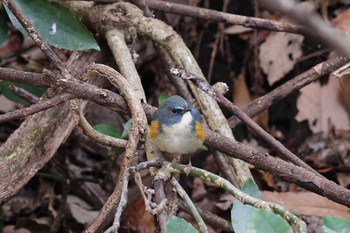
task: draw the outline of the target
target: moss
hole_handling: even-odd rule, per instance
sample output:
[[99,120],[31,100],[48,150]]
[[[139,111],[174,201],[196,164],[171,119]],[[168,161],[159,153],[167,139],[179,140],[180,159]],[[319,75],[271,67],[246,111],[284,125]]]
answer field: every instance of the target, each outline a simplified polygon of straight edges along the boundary
[[38,139],[42,137],[43,131],[41,127],[37,124],[35,124],[32,128],[30,134],[29,132],[27,138],[31,140],[31,142],[35,142],[39,140]]

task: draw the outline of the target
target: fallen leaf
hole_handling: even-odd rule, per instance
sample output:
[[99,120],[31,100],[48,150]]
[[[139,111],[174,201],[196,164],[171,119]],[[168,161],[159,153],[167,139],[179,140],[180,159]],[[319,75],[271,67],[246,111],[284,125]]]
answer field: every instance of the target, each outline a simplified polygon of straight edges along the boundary
[[220,195],[219,202],[216,202],[215,204],[219,209],[223,210],[227,210],[232,207],[232,204],[235,199],[232,195],[227,193],[222,193],[224,194]]
[[19,229],[15,228],[15,226],[13,225],[8,225],[4,227],[3,230],[4,233],[31,233],[31,231],[27,230],[29,229],[21,228],[17,228]]
[[338,172],[336,174],[337,178],[337,181],[340,183],[338,184],[344,187],[348,187],[350,184],[350,177],[348,173],[344,173]]
[[321,86],[319,82],[314,82],[300,90],[301,94],[297,101],[297,107],[299,111],[295,119],[300,122],[306,120],[309,122],[309,126],[313,133],[321,132],[325,135],[327,135],[329,128],[329,122],[331,122],[337,130],[350,130],[350,125],[349,118],[346,111],[344,106],[341,101],[340,96],[340,85],[339,80],[333,77],[330,77],[328,83],[325,85]]
[[292,70],[297,60],[301,57],[302,53],[301,47],[304,37],[302,36],[288,33],[274,32],[269,35],[264,43],[261,44],[259,53],[260,65],[261,68],[267,76],[268,82],[270,86],[285,76],[289,72]]
[[70,195],[69,195],[67,199],[67,204],[74,219],[81,224],[86,225],[91,223],[97,216],[99,212],[99,211],[90,210],[93,208],[91,206],[81,199],[76,196]]
[[191,196],[194,200],[198,199],[202,197],[207,194],[207,191],[204,184],[203,180],[197,177],[195,177],[193,183],[193,188]]
[[239,74],[238,78],[234,79],[234,80],[233,99],[236,106],[242,109],[248,105],[252,100],[247,86],[244,77],[243,73]]
[[350,221],[350,216],[349,209],[345,206],[339,204],[327,199],[327,198],[320,196],[311,192],[285,192],[281,193],[275,192],[263,191],[262,194],[263,200],[268,201],[274,202],[280,204],[295,214],[300,215],[318,216],[321,217],[329,215],[346,219]]
[[332,20],[333,25],[337,28],[340,29],[347,31],[350,31],[350,8],[348,8],[340,13],[337,17]]
[[128,218],[129,223],[136,232],[145,233],[151,233],[156,232],[155,220],[153,216],[148,212],[145,209],[144,200],[140,197],[139,199],[129,206],[127,208],[125,214]]
[[5,97],[2,95],[0,95],[0,112],[4,112],[4,113],[12,111],[16,109],[16,104],[13,102],[9,100]]

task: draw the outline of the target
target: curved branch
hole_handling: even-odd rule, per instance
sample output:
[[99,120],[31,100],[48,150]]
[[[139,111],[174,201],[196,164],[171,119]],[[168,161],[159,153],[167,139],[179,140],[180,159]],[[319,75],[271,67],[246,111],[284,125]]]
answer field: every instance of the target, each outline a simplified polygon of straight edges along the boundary
[[126,146],[125,154],[122,166],[121,166],[117,184],[113,192],[106,202],[95,220],[86,230],[86,232],[93,232],[100,231],[109,224],[112,220],[121,196],[122,184],[123,175],[126,171],[136,160],[135,155],[139,141],[146,132],[148,126],[147,123],[147,119],[142,107],[140,100],[136,98],[132,89],[123,76],[113,69],[105,65],[99,64],[94,64],[89,67],[88,72],[95,72],[99,75],[104,76],[117,88],[124,97],[130,109],[132,121],[132,125],[129,136],[129,139]]

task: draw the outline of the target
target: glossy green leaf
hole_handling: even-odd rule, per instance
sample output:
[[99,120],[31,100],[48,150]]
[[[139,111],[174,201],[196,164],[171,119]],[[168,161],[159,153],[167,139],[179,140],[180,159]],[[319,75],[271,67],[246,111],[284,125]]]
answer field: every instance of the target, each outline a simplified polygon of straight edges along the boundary
[[[254,226],[252,218],[253,218],[253,214],[256,209],[250,205],[246,205],[242,203],[239,201],[235,200],[233,203],[233,207],[231,210],[231,222],[232,226],[236,233],[255,233],[257,232]],[[250,179],[248,179],[242,187],[241,190],[242,191],[258,199],[261,199],[261,193],[260,191],[254,182]]]
[[197,230],[189,223],[183,219],[175,216],[171,216],[168,220],[167,225],[166,223],[166,228],[165,232],[168,233],[198,233],[198,230]]
[[[76,50],[93,49],[100,50],[99,47],[91,34],[81,22],[78,17],[67,8],[55,2],[50,2],[46,0],[15,0],[15,2],[28,19],[30,20],[47,43],[56,47],[71,50]],[[20,30],[24,35],[28,35],[23,28],[6,6],[5,8],[14,26]]]
[[108,124],[97,124],[93,126],[94,129],[99,132],[106,135],[117,138],[121,138],[121,135],[112,125]]
[[8,29],[7,24],[4,18],[0,15],[0,46],[6,41],[8,33]]
[[350,231],[350,221],[340,218],[330,216],[327,216],[323,217],[323,223],[322,232],[325,233],[349,233]]
[[26,84],[13,82],[5,81],[0,81],[0,85],[1,93],[8,99],[14,102],[22,104],[28,106],[30,105],[30,103],[18,96],[10,90],[9,86],[12,85],[16,86],[25,90],[39,97],[41,97],[46,90],[46,88],[43,88],[30,85]]
[[256,209],[253,214],[253,220],[254,228],[257,233],[282,233],[280,232],[287,233],[292,233],[292,230],[287,221],[282,218],[281,216],[276,214],[269,210],[260,209]]

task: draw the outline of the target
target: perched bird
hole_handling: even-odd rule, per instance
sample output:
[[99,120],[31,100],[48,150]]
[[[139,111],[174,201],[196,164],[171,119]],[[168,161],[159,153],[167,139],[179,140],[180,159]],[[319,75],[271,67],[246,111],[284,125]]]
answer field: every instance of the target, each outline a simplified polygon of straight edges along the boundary
[[174,95],[165,100],[159,107],[159,109],[154,113],[149,132],[149,139],[162,151],[170,153],[189,154],[194,152],[200,148],[205,138],[205,134],[203,126],[203,120],[200,114],[193,106],[180,96]]

